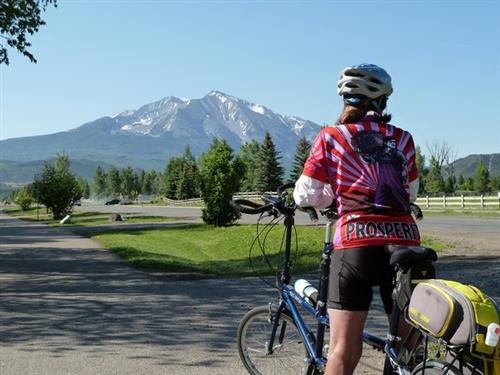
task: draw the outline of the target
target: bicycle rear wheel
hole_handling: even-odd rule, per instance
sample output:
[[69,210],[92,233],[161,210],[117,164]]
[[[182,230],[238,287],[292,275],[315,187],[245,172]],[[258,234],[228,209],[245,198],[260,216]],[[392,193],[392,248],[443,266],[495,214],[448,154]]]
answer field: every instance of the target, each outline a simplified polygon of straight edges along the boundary
[[274,318],[275,320],[275,310],[270,311],[269,306],[260,306],[249,311],[242,319],[238,328],[237,341],[239,356],[249,373],[255,375],[283,375],[304,374],[308,364],[305,360],[307,359],[307,354],[303,339],[299,331],[290,317],[284,313],[280,314],[276,335],[273,345],[272,353],[268,354],[267,349],[271,334]]
[[425,375],[440,375],[444,374],[449,375],[463,375],[461,371],[449,363],[441,361],[434,360],[425,362],[425,368],[423,363],[418,364],[412,373],[412,375],[420,375],[424,373],[424,367],[425,369]]

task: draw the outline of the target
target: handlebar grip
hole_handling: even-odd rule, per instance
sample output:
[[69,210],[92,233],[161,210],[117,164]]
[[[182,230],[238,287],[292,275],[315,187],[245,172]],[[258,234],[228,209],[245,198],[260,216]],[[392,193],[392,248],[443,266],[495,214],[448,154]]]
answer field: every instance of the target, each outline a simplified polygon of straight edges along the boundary
[[232,207],[243,213],[248,214],[258,214],[269,211],[274,207],[270,204],[266,205],[262,205],[252,201],[244,199],[238,199],[236,200],[232,200],[229,202]]
[[299,209],[305,212],[309,215],[311,221],[313,222],[317,222],[318,220],[318,216],[316,210],[312,207],[299,207]]
[[415,216],[416,220],[420,220],[423,219],[423,213],[419,206],[413,203],[410,204],[410,209],[414,216]]

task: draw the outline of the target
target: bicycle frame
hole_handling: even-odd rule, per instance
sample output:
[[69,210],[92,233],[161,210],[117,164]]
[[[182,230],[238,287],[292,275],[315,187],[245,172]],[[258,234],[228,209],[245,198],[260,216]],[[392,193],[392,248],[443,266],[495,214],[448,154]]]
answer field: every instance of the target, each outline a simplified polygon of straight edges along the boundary
[[[279,318],[282,313],[287,313],[291,315],[295,324],[304,340],[305,345],[311,365],[322,368],[326,365],[326,361],[323,357],[323,351],[325,330],[329,324],[326,303],[328,292],[328,284],[331,254],[333,249],[332,236],[332,232],[333,220],[327,222],[324,247],[321,263],[321,267],[319,285],[319,296],[316,309],[310,305],[290,284],[290,256],[292,228],[294,223],[293,214],[290,213],[285,219],[286,234],[285,239],[285,249],[284,270],[279,281],[280,299],[280,303],[275,315],[270,339],[268,345],[268,353],[271,353],[276,337]],[[316,340],[312,332],[302,317],[296,303],[303,307],[308,314],[315,317],[317,321]],[[281,336],[277,338],[280,340]]]
[[[281,314],[286,314],[292,319],[303,340],[307,353],[305,360],[308,365],[306,375],[314,375],[322,372],[326,366],[327,360],[324,355],[324,342],[326,329],[330,326],[327,312],[328,284],[329,279],[331,258],[333,250],[333,227],[337,214],[330,210],[324,212],[328,220],[326,226],[324,245],[320,267],[320,276],[318,288],[319,295],[316,307],[312,306],[309,300],[301,296],[290,283],[291,279],[291,262],[290,258],[293,226],[294,222],[295,207],[286,207],[279,201],[275,201],[269,196],[262,196],[263,201],[269,202],[267,206],[256,206],[252,203],[244,201],[244,204],[250,207],[246,213],[262,213],[266,211],[270,211],[273,207],[285,217],[284,223],[285,227],[285,247],[283,268],[282,272],[278,277],[277,284],[280,298],[278,307],[274,310],[270,307],[270,313],[275,318],[272,322],[271,335],[266,344],[266,351],[268,355],[272,355],[275,342],[282,343],[284,338],[287,320],[280,321]],[[412,375],[405,361],[412,352],[402,346],[400,351],[396,343],[402,339],[399,335],[399,325],[401,313],[395,302],[393,307],[387,340],[363,331],[363,342],[378,350],[385,352],[390,363],[387,361],[384,371],[388,370],[392,374],[392,365],[400,375]],[[317,323],[316,331],[311,330],[299,311],[300,305],[308,314],[316,319]],[[413,332],[412,330],[402,343],[405,343],[412,338]],[[255,212],[247,212],[253,208]]]
[[[276,339],[280,342],[283,338],[283,332],[278,333],[278,324],[280,315],[285,313],[291,316],[304,341],[309,360],[309,365],[315,368],[325,368],[326,360],[323,355],[324,339],[326,329],[329,325],[326,302],[328,294],[328,284],[331,256],[333,249],[332,237],[333,233],[333,220],[328,220],[326,227],[325,240],[320,269],[319,296],[316,309],[289,284],[291,277],[290,273],[291,265],[290,260],[291,238],[294,221],[292,210],[285,217],[286,232],[285,237],[285,255],[283,271],[279,284],[280,302],[275,314],[270,339],[268,343],[267,351],[270,355]],[[411,375],[411,371],[398,359],[399,353],[395,345],[397,340],[399,321],[401,313],[395,303],[392,312],[388,338],[384,339],[373,335],[368,332],[363,332],[363,341],[374,348],[387,353],[392,363],[396,364],[400,375]],[[304,320],[298,307],[302,307],[309,315],[314,316],[317,321],[316,338],[314,340],[314,333]],[[287,329],[285,324],[281,329]]]

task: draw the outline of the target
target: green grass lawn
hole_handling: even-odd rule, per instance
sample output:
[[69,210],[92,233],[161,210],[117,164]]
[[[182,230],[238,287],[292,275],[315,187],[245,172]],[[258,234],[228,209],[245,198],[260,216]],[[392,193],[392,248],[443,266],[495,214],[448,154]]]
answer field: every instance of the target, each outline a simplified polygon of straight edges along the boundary
[[[202,224],[158,229],[121,230],[90,236],[138,267],[158,271],[181,272],[199,272],[208,274],[229,276],[234,275],[242,276],[260,274],[271,274],[259,247],[255,246],[249,259],[249,249],[255,237],[255,225],[240,225],[223,228],[216,228]],[[297,226],[299,245],[298,257],[294,263],[294,273],[316,272],[319,268],[319,263],[324,241],[324,227],[304,226]],[[270,263],[276,270],[281,267],[281,255],[280,248],[284,227],[280,225],[271,231],[265,242],[266,251]],[[441,242],[424,238],[424,245],[440,250],[451,246]],[[250,267],[250,259],[255,268]]]

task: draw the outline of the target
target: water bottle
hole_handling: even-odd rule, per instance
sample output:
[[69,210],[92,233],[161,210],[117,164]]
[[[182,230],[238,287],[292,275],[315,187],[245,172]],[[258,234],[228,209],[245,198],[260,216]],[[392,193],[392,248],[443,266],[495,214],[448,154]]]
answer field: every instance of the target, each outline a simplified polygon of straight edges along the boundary
[[302,297],[306,300],[306,302],[312,305],[312,306],[316,306],[316,304],[318,300],[319,294],[316,288],[311,285],[307,280],[303,279],[299,279],[295,282],[294,287],[295,291]]
[[490,323],[488,326],[485,340],[485,344],[492,347],[496,347],[498,343],[500,335],[500,325],[499,325],[495,323]]

